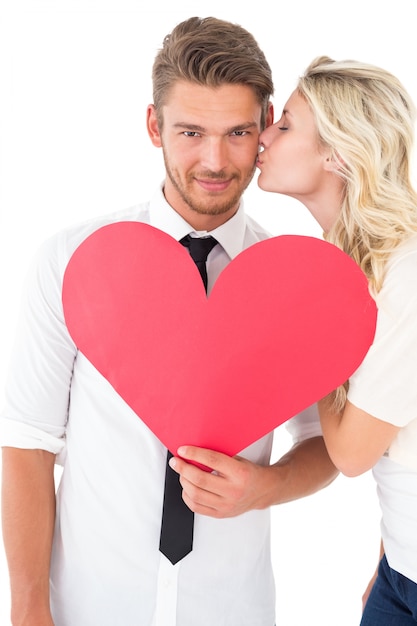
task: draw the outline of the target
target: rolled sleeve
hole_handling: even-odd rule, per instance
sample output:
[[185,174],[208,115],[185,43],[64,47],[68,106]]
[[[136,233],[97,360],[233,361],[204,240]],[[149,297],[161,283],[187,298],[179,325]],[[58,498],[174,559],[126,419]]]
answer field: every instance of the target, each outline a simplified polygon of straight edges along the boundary
[[56,236],[44,244],[38,254],[27,277],[21,311],[5,389],[5,405],[0,416],[0,445],[25,448],[41,448],[57,454],[62,452],[65,446],[65,430],[68,417],[69,397],[73,370],[77,349],[68,333],[64,319],[62,304],[62,278],[68,257],[65,253],[66,248],[60,237]]
[[13,447],[25,449],[40,449],[48,451],[55,454],[62,454],[65,447],[65,440],[64,436],[58,437],[49,434],[39,428],[34,427],[20,421],[12,420],[2,417],[0,420],[0,447]]

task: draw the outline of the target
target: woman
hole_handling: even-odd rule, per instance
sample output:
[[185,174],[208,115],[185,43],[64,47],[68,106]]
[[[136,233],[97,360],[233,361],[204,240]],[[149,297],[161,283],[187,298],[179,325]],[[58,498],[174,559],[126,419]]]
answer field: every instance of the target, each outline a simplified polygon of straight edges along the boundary
[[319,403],[323,433],[332,460],[345,475],[356,476],[372,468],[378,487],[382,516],[383,556],[362,617],[361,626],[406,626],[417,623],[417,195],[410,182],[410,168],[413,146],[414,105],[399,80],[383,69],[355,61],[336,62],[327,57],[320,57],[309,66],[287,103],[280,120],[261,134],[258,184],[264,190],[284,194],[300,200],[323,228],[325,239],[341,248],[355,260],[368,277],[371,292],[378,306],[377,328],[374,342],[361,365],[347,383]]

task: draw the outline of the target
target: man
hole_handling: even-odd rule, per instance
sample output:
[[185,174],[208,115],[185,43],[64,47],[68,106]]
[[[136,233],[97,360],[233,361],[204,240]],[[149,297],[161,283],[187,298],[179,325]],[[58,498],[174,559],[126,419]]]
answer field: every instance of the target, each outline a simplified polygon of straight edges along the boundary
[[[146,222],[180,240],[187,235],[205,237],[209,232],[218,242],[207,257],[208,293],[225,265],[243,249],[269,236],[264,230],[244,214],[241,196],[254,175],[260,130],[273,122],[271,71],[254,38],[242,27],[212,18],[192,18],[178,25],[165,40],[153,66],[154,102],[147,110],[147,127],[153,146],[162,147],[166,170],[164,185],[150,202],[58,234],[43,246],[31,281],[6,394],[6,406],[2,414],[4,540],[10,573],[13,625],[38,626],[209,626],[274,626],[274,585],[270,562],[270,536],[269,506],[312,493],[330,482],[337,475],[323,444],[315,412],[311,410],[291,420],[296,445],[276,464],[269,466],[273,435],[266,436],[234,458],[189,446],[170,462],[181,476],[184,501],[195,514],[193,549],[174,566],[159,550],[167,450],[72,342],[64,318],[61,298],[63,275],[71,255],[84,239],[103,225],[124,220]],[[64,467],[56,501],[53,470],[57,454]],[[210,466],[214,471],[211,475],[184,458]]]

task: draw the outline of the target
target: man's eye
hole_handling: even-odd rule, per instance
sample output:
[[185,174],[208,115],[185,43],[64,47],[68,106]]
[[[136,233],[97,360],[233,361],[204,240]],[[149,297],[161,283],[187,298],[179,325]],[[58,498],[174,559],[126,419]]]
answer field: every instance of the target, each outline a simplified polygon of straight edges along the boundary
[[244,136],[246,135],[248,131],[242,130],[235,130],[237,131],[233,131],[231,134],[235,136]]
[[200,136],[198,132],[194,131],[184,131],[184,133],[183,134],[188,137],[196,137]]

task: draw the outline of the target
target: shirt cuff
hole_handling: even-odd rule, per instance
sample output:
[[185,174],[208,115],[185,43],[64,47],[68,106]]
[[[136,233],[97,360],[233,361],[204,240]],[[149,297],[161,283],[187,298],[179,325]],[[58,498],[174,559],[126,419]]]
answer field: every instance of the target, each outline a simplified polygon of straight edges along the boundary
[[63,454],[65,447],[65,438],[59,438],[46,433],[40,429],[18,421],[2,418],[0,421],[0,447],[12,447],[26,449],[41,449],[56,454]]

